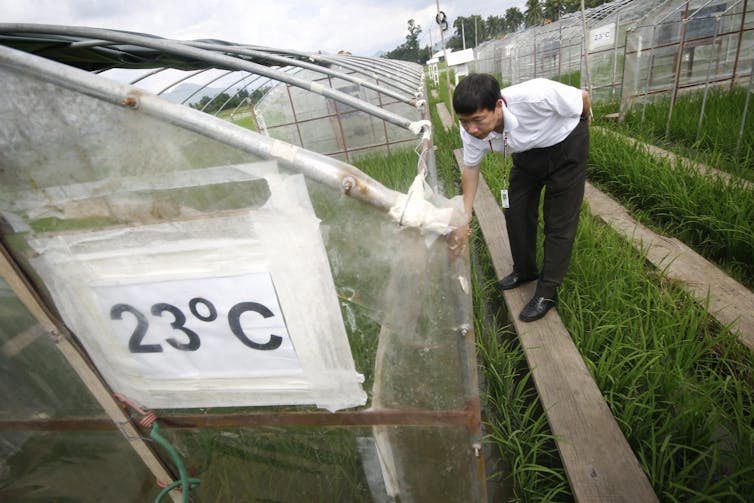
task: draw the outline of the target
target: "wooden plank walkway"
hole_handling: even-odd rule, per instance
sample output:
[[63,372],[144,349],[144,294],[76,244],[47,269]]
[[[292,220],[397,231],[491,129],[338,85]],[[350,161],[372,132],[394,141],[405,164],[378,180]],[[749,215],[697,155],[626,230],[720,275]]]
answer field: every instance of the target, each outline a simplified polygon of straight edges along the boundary
[[[517,315],[534,292],[535,283],[502,293],[509,311],[513,315],[513,324],[518,334],[551,429],[556,438],[562,461],[575,499],[580,502],[658,502],[655,493],[584,362],[556,311],[552,310],[540,321],[528,324],[519,321]],[[497,274],[500,278],[511,271],[512,263],[503,213],[482,177],[480,182],[474,208]],[[458,164],[462,166],[462,149],[454,151]]]
[[668,277],[681,282],[686,290],[702,305],[706,306],[711,315],[722,324],[731,325],[742,343],[754,351],[754,293],[730,277],[677,239],[660,236],[634,220],[623,206],[587,182],[585,197],[592,213],[633,243],[634,247],[640,251],[647,250],[647,259]]
[[445,130],[448,131],[452,126],[452,119],[447,107],[443,102],[439,102],[436,106],[437,113],[443,125]]

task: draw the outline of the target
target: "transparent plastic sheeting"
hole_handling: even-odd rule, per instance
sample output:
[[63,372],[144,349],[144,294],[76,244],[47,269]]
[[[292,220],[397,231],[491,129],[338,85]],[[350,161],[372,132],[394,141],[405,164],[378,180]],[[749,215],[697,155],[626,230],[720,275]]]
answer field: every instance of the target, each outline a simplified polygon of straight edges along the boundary
[[[359,384],[363,378],[355,372],[325,251],[302,175],[278,175],[272,166],[251,164],[193,171],[187,176],[142,177],[130,186],[147,183],[155,193],[230,182],[243,183],[263,177],[269,188],[270,198],[259,208],[135,227],[62,234],[28,240],[35,255],[31,265],[42,277],[68,327],[79,336],[101,373],[114,389],[152,408],[298,404],[313,403],[332,410],[363,405],[367,399]],[[78,188],[61,187],[64,193],[80,193]]]
[[[17,259],[55,303],[81,339],[98,340],[105,326],[121,325],[130,344],[139,316],[125,307],[102,306],[96,292],[112,292],[112,285],[141,285],[150,290],[155,281],[238,277],[269,272],[302,373],[293,376],[294,366],[287,367],[286,383],[313,386],[313,402],[334,409],[365,402],[358,386],[359,374],[365,375],[376,405],[397,408],[463,409],[476,387],[468,388],[467,372],[474,355],[463,354],[459,331],[470,329],[470,299],[466,265],[461,259],[450,265],[444,239],[433,242],[413,229],[398,226],[386,213],[310,180],[305,181],[315,215],[309,213],[302,181],[282,171],[276,175],[269,163],[246,165],[253,157],[215,141],[149,117],[0,67],[0,85],[6,99],[0,102],[1,115],[14,119],[1,122],[0,213],[11,233],[3,238]],[[185,292],[184,302],[201,299],[178,309],[187,319],[185,327],[199,335],[213,323],[226,323],[224,337],[242,350],[252,351],[231,328],[228,314],[214,316],[209,303],[221,302],[211,292]],[[137,382],[154,392],[144,403],[176,406],[186,399],[172,380],[183,369],[172,366],[159,389],[133,365],[121,371],[102,369],[114,382],[134,388]],[[174,311],[159,305],[171,302],[154,298],[152,304],[138,309],[151,326],[178,324],[170,334],[156,340],[146,336],[134,342],[135,347],[159,345],[165,353],[182,351],[169,343],[191,344]],[[224,395],[252,402],[249,393],[242,393],[217,370],[213,377],[224,392],[209,392],[199,378],[185,389],[213,400]],[[98,364],[116,365],[131,352],[122,345],[118,354],[106,345],[90,349]],[[287,313],[289,302],[330,309],[319,327],[303,313]],[[334,313],[330,273],[317,245],[323,239],[342,312]],[[305,390],[282,386],[274,395],[303,398]],[[342,341],[344,325],[351,338],[351,354],[357,361],[355,372]],[[299,331],[315,335],[320,342],[297,343]],[[257,338],[244,329],[242,334],[261,345],[270,341],[269,332]],[[239,319],[264,317],[257,311],[242,311]],[[273,247],[265,252],[252,247],[268,239]],[[252,370],[244,370],[246,379],[253,381]],[[241,300],[229,298],[231,308]]]
[[0,408],[0,419],[20,419],[32,418],[41,419],[102,414],[102,409],[87,391],[76,373],[71,369],[47,332],[32,316],[7,284],[0,278],[0,400],[6,405]]
[[[264,134],[307,149],[344,160],[375,152],[386,152],[391,149],[416,147],[416,138],[412,132],[320,95],[281,82],[270,89],[254,108],[257,123]],[[422,119],[422,114],[417,108],[348,81],[327,77],[323,78],[318,72],[302,70],[296,73],[297,77],[312,81],[316,85],[333,88],[415,121]]]
[[[35,432],[18,430],[0,432],[0,501],[152,501],[161,491],[154,483],[154,477],[119,432]],[[0,399],[4,405],[0,410],[0,420],[46,419],[68,417],[103,416],[103,410],[86,389],[78,376],[68,365],[49,334],[40,326],[4,281],[0,278]],[[85,481],[81,474],[87,474]]]
[[58,502],[153,502],[162,490],[156,483],[153,476],[120,433],[116,431],[90,431],[86,432],[0,432],[0,501],[7,502],[37,501]]
[[[239,494],[253,494],[257,501],[297,502],[306,501],[342,503],[412,502],[416,503],[465,502],[481,501],[467,490],[474,485],[473,472],[468,471],[469,455],[463,447],[466,433],[463,427],[403,427],[386,427],[399,442],[394,443],[394,454],[401,464],[399,471],[388,476],[384,471],[383,460],[370,428],[280,428],[238,429],[218,431],[172,431],[169,438],[180,451],[186,453],[199,469],[195,475],[202,481],[194,493],[200,501],[237,501]],[[284,484],[273,482],[285,480]]]
[[[315,404],[332,410],[365,404],[366,398],[353,364],[319,228],[301,175],[277,175],[271,164],[208,169],[201,166],[217,159],[242,157],[229,148],[196,135],[37,80],[8,72],[1,79],[5,97],[3,115],[15,119],[3,122],[3,177],[0,212],[20,232],[38,229],[46,231],[23,239],[34,257],[30,265],[44,285],[64,320],[79,338],[113,389],[151,407],[188,407],[230,405]],[[278,361],[258,356],[281,352]],[[265,282],[259,291],[250,283]],[[267,295],[261,299],[245,298],[249,295]],[[196,280],[196,291],[188,286]]]
[[[9,119],[0,121],[0,212],[4,244],[50,304],[64,316],[80,340],[106,340],[107,344],[87,348],[105,376],[174,407],[208,385],[177,364],[165,365],[170,377],[157,380],[142,365],[113,370],[132,354],[127,349],[139,316],[124,307],[103,306],[99,298],[138,284],[146,305],[138,308],[151,328],[159,324],[169,332],[153,339],[148,329],[135,346],[161,345],[163,353],[193,353],[175,348],[167,341],[191,345],[187,328],[199,335],[202,346],[210,345],[209,326],[222,322],[222,344],[234,344],[239,355],[253,352],[230,327],[230,310],[241,302],[233,294],[268,294],[266,299],[252,299],[274,312],[266,319],[261,311],[236,311],[243,336],[259,344],[269,343],[271,334],[288,337],[298,360],[288,359],[281,385],[268,394],[255,392],[254,368],[243,368],[243,379],[226,378],[217,367],[210,381],[226,384],[212,395],[261,401],[275,395],[291,402],[295,392],[305,402],[335,409],[365,402],[370,408],[403,411],[416,424],[424,411],[469,412],[479,400],[473,346],[468,265],[462,258],[450,263],[446,241],[429,239],[415,228],[401,227],[385,212],[312,180],[179,127],[0,67],[0,116]],[[329,429],[346,438],[346,458],[332,456],[330,478],[314,486],[326,501],[390,501],[388,494],[402,501],[482,501],[483,488],[474,447],[479,433],[464,426],[439,424],[445,415],[440,413],[431,425],[342,427]],[[234,495],[260,492],[241,489],[244,477],[266,462],[265,494],[282,501],[298,501],[307,491],[288,499],[284,494],[288,487],[308,487],[314,467],[322,466],[322,455],[299,454],[289,429],[197,430],[186,432],[164,428],[185,456],[186,466],[199,466],[208,500],[232,486]],[[38,364],[23,365],[4,389],[34,389],[36,402],[9,400],[9,418],[36,418],[38,413],[58,414],[55,403],[70,403],[86,391],[57,391],[72,371],[61,358],[49,358]],[[158,283],[171,277],[185,303],[177,315]],[[118,325],[126,331],[118,352],[100,330]],[[299,428],[303,445],[318,446],[323,428]],[[248,315],[256,322],[275,321],[275,331],[256,332],[243,323]],[[353,473],[359,490],[338,492],[344,470]],[[51,492],[65,467],[55,465],[41,485]],[[54,349],[52,341],[43,333],[21,354],[34,357],[39,343]],[[3,331],[21,305],[16,299],[0,316]],[[103,464],[104,475],[92,468],[92,479],[105,480],[115,470]],[[284,386],[307,381],[311,396]],[[288,312],[291,302],[323,313]],[[256,276],[265,287],[249,293],[245,288]],[[26,330],[27,325],[8,328],[9,339]],[[178,387],[176,375],[187,377],[190,386]],[[113,500],[97,497],[98,488],[90,488],[91,501]],[[298,337],[302,332],[317,336],[300,344]],[[244,394],[236,385],[244,380],[252,385]],[[408,209],[417,201],[407,195],[402,204]],[[284,310],[282,325],[273,304]],[[31,455],[39,455],[39,447],[30,445]],[[201,292],[186,287],[201,284]],[[79,415],[94,414],[86,407]]]
[[698,1],[689,3],[677,1],[657,7],[626,36],[625,67],[623,78],[622,109],[635,103],[665,97],[669,91],[692,89],[700,90],[709,85],[734,84],[750,86],[754,53],[754,9],[751,2],[708,2]]

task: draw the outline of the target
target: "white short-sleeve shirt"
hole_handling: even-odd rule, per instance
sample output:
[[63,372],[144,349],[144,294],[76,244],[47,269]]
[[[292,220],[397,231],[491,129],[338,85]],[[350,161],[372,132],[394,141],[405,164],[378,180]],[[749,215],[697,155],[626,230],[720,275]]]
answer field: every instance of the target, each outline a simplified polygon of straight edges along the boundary
[[549,147],[563,141],[578,124],[583,107],[582,93],[580,89],[547,79],[538,78],[502,89],[501,94],[504,100],[503,109],[504,133],[491,132],[485,139],[478,139],[470,135],[461,126],[460,131],[464,149],[464,164],[468,166],[478,166],[486,153],[491,149],[497,152],[503,152],[504,144],[504,135],[507,135],[508,152],[515,153],[537,148]]

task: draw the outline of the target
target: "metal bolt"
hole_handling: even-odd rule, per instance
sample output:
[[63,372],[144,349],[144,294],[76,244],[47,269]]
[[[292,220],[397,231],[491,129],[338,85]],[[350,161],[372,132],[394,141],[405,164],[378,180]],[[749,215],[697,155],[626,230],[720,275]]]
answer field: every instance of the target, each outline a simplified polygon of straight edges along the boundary
[[356,185],[356,182],[354,178],[350,176],[348,176],[342,179],[342,186],[344,191],[346,194],[350,193],[351,189]]

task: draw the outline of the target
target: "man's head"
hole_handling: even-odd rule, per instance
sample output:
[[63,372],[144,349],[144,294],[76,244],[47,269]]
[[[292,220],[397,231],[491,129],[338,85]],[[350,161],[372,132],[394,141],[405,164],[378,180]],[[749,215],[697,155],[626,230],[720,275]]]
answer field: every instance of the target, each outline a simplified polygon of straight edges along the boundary
[[486,137],[492,130],[501,128],[503,119],[502,110],[502,103],[499,84],[493,76],[486,74],[471,74],[461,80],[455,90],[453,97],[453,107],[463,128],[471,135],[481,139]]

